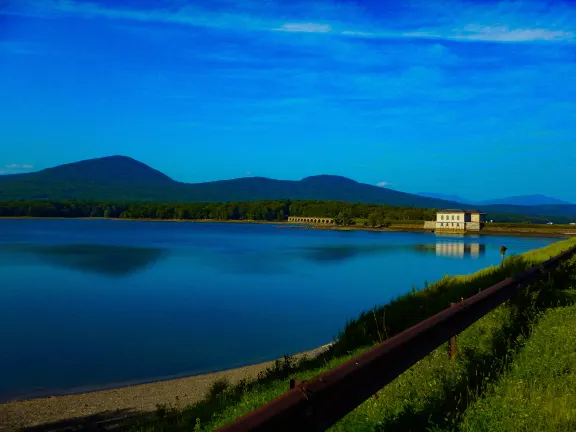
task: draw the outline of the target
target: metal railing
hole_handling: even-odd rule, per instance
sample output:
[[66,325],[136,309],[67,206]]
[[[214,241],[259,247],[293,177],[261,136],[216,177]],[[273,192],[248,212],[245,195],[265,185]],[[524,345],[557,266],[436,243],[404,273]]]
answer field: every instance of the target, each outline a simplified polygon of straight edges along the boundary
[[334,424],[394,379],[445,342],[449,340],[449,352],[452,357],[456,349],[454,337],[505,301],[522,288],[540,279],[542,275],[556,267],[576,254],[576,246],[536,266],[504,280],[468,298],[456,303],[439,313],[419,323],[346,362],[307,381],[291,382],[291,389],[282,395],[219,429],[222,432],[253,431],[322,431]]

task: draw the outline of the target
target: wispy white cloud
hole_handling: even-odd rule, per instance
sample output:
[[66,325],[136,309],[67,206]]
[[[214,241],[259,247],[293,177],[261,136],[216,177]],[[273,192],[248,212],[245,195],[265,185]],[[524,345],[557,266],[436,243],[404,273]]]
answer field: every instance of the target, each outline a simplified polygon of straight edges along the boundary
[[526,28],[513,29],[503,26],[495,27],[476,25],[467,25],[462,30],[457,30],[438,32],[409,32],[403,33],[404,37],[431,39],[443,39],[448,40],[497,42],[508,43],[531,42],[544,42],[563,41],[568,42],[576,40],[575,33],[568,31],[561,31],[542,29],[532,29]]
[[329,33],[333,31],[332,27],[330,25],[314,23],[287,23],[274,30],[281,31],[289,32],[312,33]]
[[[49,17],[67,16],[98,17],[123,21],[164,23],[234,30],[269,31],[289,33],[329,34],[339,37],[391,39],[425,39],[496,42],[505,43],[534,42],[575,42],[576,9],[560,5],[546,9],[539,3],[527,0],[518,7],[515,2],[504,1],[486,5],[454,0],[444,2],[440,5],[436,2],[407,2],[409,6],[401,16],[383,16],[375,20],[370,12],[353,5],[324,1],[309,4],[268,1],[265,7],[257,7],[251,2],[223,2],[223,8],[207,8],[199,4],[184,4],[180,2],[163,2],[165,8],[143,9],[104,6],[98,3],[75,0],[21,0],[13,6],[7,7],[2,13]],[[431,12],[437,21],[423,26],[419,20]],[[304,14],[310,19],[296,19]]]
[[6,164],[4,168],[8,170],[27,170],[35,168],[30,164]]
[[391,183],[386,181],[381,181],[376,184],[376,185],[380,187],[385,187],[391,185]]

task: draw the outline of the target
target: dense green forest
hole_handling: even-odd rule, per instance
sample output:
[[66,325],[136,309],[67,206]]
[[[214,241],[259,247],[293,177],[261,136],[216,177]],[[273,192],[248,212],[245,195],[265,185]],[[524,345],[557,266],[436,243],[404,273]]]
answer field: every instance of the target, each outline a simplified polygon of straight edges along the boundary
[[[435,220],[436,209],[429,209],[331,201],[297,200],[287,200],[248,202],[169,204],[118,202],[102,202],[72,200],[68,201],[54,201],[8,202],[0,203],[0,217],[29,217],[102,218],[184,220],[238,220],[283,221],[289,216],[333,217],[339,225],[352,225],[358,219],[365,219],[368,226],[377,226],[396,221]],[[489,213],[487,217],[502,222],[522,222],[543,223],[548,222],[550,218],[494,214]],[[568,222],[567,218],[554,218],[556,222]]]

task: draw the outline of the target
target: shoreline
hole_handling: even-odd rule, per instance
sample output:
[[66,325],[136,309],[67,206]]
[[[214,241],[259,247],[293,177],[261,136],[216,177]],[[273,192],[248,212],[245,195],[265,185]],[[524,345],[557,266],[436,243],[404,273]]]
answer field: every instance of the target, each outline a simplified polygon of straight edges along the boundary
[[[11,217],[0,217],[0,220],[4,219],[11,220],[25,220],[29,219],[38,220],[44,219],[49,220],[99,220],[122,221],[147,222],[192,223],[221,223],[254,224],[279,225],[278,228],[308,229],[339,231],[393,232],[417,232],[435,234],[433,230],[423,228],[418,225],[409,225],[400,223],[386,228],[377,228],[361,226],[341,226],[317,224],[304,224],[285,221],[247,220],[227,220],[205,219],[157,219],[147,218],[137,219],[90,217],[77,218],[51,217],[9,216]],[[435,233],[439,235],[448,234],[465,236],[474,235],[492,235],[534,237],[567,238],[576,236],[576,230],[572,232],[565,232],[571,228],[551,229],[536,229],[517,227],[519,228],[485,228],[479,232],[445,233]]]
[[[60,428],[55,427],[46,429],[52,431],[68,428],[76,420],[80,425],[80,419],[104,414],[113,416],[115,421],[134,421],[157,410],[157,404],[169,404],[182,407],[193,404],[203,399],[214,382],[227,377],[231,383],[236,383],[242,379],[252,379],[257,377],[258,373],[273,365],[275,360],[269,361],[215,372],[169,379],[161,379],[150,382],[128,385],[121,385],[109,388],[79,393],[70,393],[58,396],[31,398],[0,403],[0,431],[9,431],[66,421],[67,425]],[[297,360],[303,356],[315,357],[325,352],[333,344],[329,343],[314,349],[298,353],[293,356]]]

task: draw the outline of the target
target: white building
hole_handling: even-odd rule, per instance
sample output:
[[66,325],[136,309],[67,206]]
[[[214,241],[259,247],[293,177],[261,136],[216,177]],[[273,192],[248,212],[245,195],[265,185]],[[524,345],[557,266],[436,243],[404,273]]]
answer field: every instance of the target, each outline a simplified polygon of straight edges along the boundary
[[437,216],[434,225],[434,230],[465,231],[480,231],[483,227],[485,223],[485,214],[475,210],[446,209],[437,212]]

